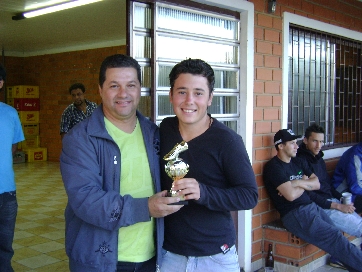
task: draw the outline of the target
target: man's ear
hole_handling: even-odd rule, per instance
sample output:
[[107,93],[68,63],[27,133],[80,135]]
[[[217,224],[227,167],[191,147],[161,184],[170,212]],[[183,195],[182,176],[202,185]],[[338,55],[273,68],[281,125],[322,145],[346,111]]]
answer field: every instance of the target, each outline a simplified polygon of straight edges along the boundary
[[304,144],[307,144],[307,138],[305,137],[303,137],[303,140]]
[[172,102],[172,90],[170,87],[169,96],[169,100],[171,104]]

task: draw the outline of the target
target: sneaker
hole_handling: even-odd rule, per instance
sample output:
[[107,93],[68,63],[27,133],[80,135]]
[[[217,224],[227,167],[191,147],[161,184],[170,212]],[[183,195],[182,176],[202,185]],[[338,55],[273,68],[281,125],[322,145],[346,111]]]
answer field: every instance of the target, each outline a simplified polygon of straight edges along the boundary
[[339,261],[339,260],[332,256],[331,256],[329,260],[329,265],[333,267],[342,269],[347,270],[347,269],[343,264],[343,263]]

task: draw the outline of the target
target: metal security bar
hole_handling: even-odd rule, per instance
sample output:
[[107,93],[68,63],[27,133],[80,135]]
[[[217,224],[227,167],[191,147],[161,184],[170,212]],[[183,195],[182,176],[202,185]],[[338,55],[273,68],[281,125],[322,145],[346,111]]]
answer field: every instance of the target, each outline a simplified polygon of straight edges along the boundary
[[362,83],[361,78],[361,42],[354,41],[308,29],[292,26],[291,25],[289,35],[288,106],[288,128],[299,134],[303,135],[306,128],[313,123],[317,123],[325,128],[325,140],[327,147],[332,148],[336,146],[353,144],[362,140],[362,132],[361,123],[362,113],[361,90]]

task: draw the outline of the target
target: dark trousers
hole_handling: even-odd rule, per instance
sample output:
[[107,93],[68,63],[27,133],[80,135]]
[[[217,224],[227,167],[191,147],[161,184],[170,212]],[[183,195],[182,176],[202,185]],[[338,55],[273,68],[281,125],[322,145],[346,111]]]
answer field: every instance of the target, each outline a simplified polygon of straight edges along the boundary
[[127,262],[118,262],[117,265],[117,272],[155,272],[156,270],[156,258],[154,257],[149,260],[144,262],[139,263]]
[[15,192],[8,192],[0,194],[0,272],[12,272],[14,271],[11,265],[11,258],[13,257],[14,253],[12,246],[14,236],[15,226],[17,211],[18,206]]

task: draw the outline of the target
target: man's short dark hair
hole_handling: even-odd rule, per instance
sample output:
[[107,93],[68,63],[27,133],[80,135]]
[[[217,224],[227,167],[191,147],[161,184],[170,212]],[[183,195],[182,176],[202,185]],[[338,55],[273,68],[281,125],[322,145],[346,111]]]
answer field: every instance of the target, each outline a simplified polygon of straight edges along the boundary
[[76,89],[81,89],[84,94],[85,92],[85,86],[81,83],[76,83],[72,84],[69,88],[69,93],[71,94],[72,91]]
[[211,94],[214,89],[215,79],[214,72],[210,65],[204,61],[200,59],[189,59],[191,58],[184,60],[174,66],[171,71],[169,75],[169,77],[171,89],[173,89],[175,81],[176,81],[180,74],[183,74],[188,73],[194,75],[200,75],[206,78],[208,82],[208,85],[210,93]]
[[141,79],[141,68],[138,62],[133,58],[129,56],[121,54],[117,54],[106,57],[102,63],[100,68],[99,79],[99,85],[102,87],[106,79],[106,70],[110,68],[132,68],[136,69],[139,82],[142,84]]
[[5,82],[6,78],[6,71],[3,65],[0,63],[0,80],[4,80]]
[[308,139],[314,131],[315,134],[316,133],[320,133],[325,134],[325,132],[324,128],[315,123],[311,125],[306,129],[305,134],[305,138]]

